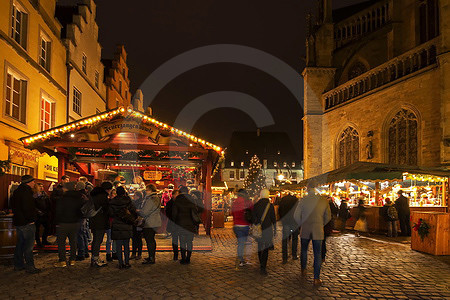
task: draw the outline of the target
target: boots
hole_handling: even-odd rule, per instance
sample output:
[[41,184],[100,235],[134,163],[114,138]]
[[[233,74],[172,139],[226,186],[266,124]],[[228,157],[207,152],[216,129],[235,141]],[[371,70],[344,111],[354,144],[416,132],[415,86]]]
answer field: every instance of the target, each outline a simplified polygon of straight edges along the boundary
[[106,254],[106,259],[109,263],[110,262],[114,259],[112,259],[112,255],[110,254]]

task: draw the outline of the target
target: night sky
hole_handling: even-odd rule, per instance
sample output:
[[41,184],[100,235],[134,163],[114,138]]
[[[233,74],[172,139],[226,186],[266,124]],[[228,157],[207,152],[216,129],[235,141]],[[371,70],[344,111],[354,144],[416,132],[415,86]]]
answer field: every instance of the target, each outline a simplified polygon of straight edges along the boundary
[[[316,0],[263,1],[161,0],[138,1],[108,0],[97,0],[97,22],[100,28],[99,40],[103,48],[103,57],[108,58],[112,56],[116,44],[124,44],[128,53],[129,74],[132,92],[139,88],[149,75],[167,61],[178,55],[198,47],[219,44],[233,44],[251,47],[265,52],[281,60],[298,72],[298,84],[302,86],[301,72],[304,67],[306,23],[305,18],[308,12],[316,12]],[[299,154],[302,154],[302,106],[286,87],[267,73],[244,64],[230,63],[215,63],[197,67],[182,74],[170,81],[156,96],[151,104],[155,118],[173,125],[181,110],[194,99],[208,93],[223,91],[232,91],[248,94],[267,107],[274,119],[274,125],[262,128],[263,131],[283,131],[288,133]],[[192,133],[211,142],[224,147],[228,146],[232,131],[256,131],[256,123],[245,113],[235,108],[218,108],[208,112],[196,121]],[[341,0],[334,3],[336,8],[364,1],[358,0]],[[145,95],[150,93],[144,89],[144,99],[150,101]]]

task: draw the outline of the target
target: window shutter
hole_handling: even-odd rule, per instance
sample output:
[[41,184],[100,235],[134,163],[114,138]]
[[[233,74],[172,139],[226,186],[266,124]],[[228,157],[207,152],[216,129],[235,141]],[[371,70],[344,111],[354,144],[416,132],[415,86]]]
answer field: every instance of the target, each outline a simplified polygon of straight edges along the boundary
[[21,33],[21,45],[25,50],[27,47],[27,37],[28,19],[28,14],[24,13],[22,13]]
[[55,127],[55,120],[56,112],[55,114],[56,103],[52,102],[54,103],[51,103],[51,128]]
[[20,98],[21,96],[20,111],[20,121],[25,124],[26,122],[26,107],[27,103],[26,99],[27,95],[27,81],[23,80],[21,80],[21,93]]
[[50,72],[51,56],[52,43],[50,42],[46,42],[47,44],[47,54],[46,69],[49,73]]

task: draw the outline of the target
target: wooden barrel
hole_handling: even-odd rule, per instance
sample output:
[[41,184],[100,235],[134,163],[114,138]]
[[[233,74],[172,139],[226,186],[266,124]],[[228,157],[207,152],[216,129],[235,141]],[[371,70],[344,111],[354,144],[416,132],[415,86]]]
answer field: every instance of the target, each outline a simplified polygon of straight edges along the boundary
[[13,225],[13,220],[12,215],[5,215],[0,217],[0,259],[13,259],[16,242],[16,231]]

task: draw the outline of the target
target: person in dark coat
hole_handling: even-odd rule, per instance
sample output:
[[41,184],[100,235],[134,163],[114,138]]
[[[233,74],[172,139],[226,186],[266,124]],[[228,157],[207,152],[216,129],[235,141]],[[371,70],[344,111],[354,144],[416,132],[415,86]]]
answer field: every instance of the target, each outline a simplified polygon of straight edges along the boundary
[[100,247],[104,237],[106,230],[110,229],[109,220],[109,195],[113,187],[111,182],[106,181],[101,184],[101,187],[96,187],[91,191],[90,195],[94,204],[95,210],[101,209],[94,217],[90,218],[89,224],[93,237],[91,248],[91,267],[101,267],[107,265],[104,261],[100,259]]
[[[386,222],[388,230],[387,235],[389,237],[397,237],[397,227],[398,213],[394,205],[391,201],[390,198],[386,198],[384,206],[381,209],[381,214]],[[392,213],[390,216],[389,211],[395,210],[394,211],[392,216]],[[397,213],[397,218],[395,218],[395,213]]]
[[58,200],[62,198],[63,192],[64,194],[63,187],[64,183],[69,182],[71,178],[67,175],[63,175],[61,178],[61,182],[59,183],[55,186],[50,186],[51,190],[50,198],[51,206],[51,213],[49,223],[50,221],[50,230],[49,234],[56,234],[56,225],[55,216],[56,204]]
[[[35,239],[38,247],[42,247],[44,245],[49,245],[47,238],[49,234],[49,225],[51,209],[51,203],[49,197],[44,190],[43,184],[39,182],[35,184],[34,191],[34,195],[35,203],[37,211],[36,230]],[[41,242],[40,227],[43,226],[42,240]]]
[[[110,201],[109,206],[110,215],[112,219],[111,228],[111,234],[112,240],[116,241],[116,251],[119,264],[119,269],[126,269],[132,267],[129,263],[130,251],[129,246],[129,242],[133,234],[133,225],[135,224],[137,217],[137,212],[130,198],[127,194],[123,186],[119,186],[117,189],[117,196]],[[122,257],[122,249],[124,254]]]
[[[84,259],[89,257],[88,244],[89,246],[89,233],[88,228],[87,219],[83,217],[80,221],[80,227],[77,236],[77,254],[76,261],[83,261]],[[86,189],[86,184],[79,180],[76,184],[75,190],[80,192],[83,199],[83,204],[89,200],[88,195]]]
[[[261,224],[262,230],[262,238],[257,240],[258,246],[258,256],[260,264],[260,273],[263,275],[267,275],[266,269],[268,257],[269,249],[273,244],[273,238],[276,234],[276,219],[274,207],[269,200],[269,190],[263,189],[260,194],[260,200],[255,203],[253,210],[253,217],[252,224]],[[263,214],[268,206],[268,211],[264,219],[262,221]]]
[[196,232],[197,228],[197,223],[196,225],[193,218],[193,214],[197,213],[198,215],[197,207],[195,204],[195,199],[190,195],[187,187],[183,186],[179,189],[180,193],[175,200],[174,204],[172,208],[172,217],[177,227],[180,242],[181,254],[182,260],[181,258],[180,264],[189,264],[192,253],[194,233]]
[[84,203],[84,199],[80,191],[76,191],[75,188],[76,182],[71,182],[65,183],[63,187],[64,193],[61,199],[60,198],[56,204],[55,220],[57,224],[57,235],[58,253],[59,261],[55,263],[55,267],[66,267],[66,239],[69,238],[70,250],[70,254],[69,263],[71,266],[75,265],[77,246],[77,235],[80,225],[80,221],[82,217],[81,208]]
[[403,191],[399,190],[397,193],[399,197],[396,199],[395,203],[395,207],[397,210],[400,225],[401,233],[402,236],[411,236],[410,216],[409,199],[403,195]]
[[13,214],[13,224],[16,228],[17,240],[14,255],[14,271],[26,270],[29,273],[38,273],[41,271],[35,267],[33,255],[33,249],[35,238],[36,227],[34,223],[37,219],[37,212],[33,195],[33,188],[35,184],[34,178],[30,175],[24,175],[21,179],[21,183],[13,193],[10,201]]
[[167,230],[171,235],[172,241],[173,259],[174,261],[178,260],[178,255],[179,239],[177,227],[175,223],[174,224],[173,213],[173,206],[175,202],[176,197],[179,195],[179,190],[176,189],[172,191],[172,197],[167,203],[165,208],[166,212],[166,215],[168,219]]
[[339,231],[343,232],[345,231],[345,227],[347,220],[351,217],[348,206],[348,202],[347,199],[343,198],[341,198],[341,203],[339,207],[338,218],[339,222],[339,226],[338,227]]
[[283,264],[287,263],[288,257],[288,243],[291,238],[292,240],[292,256],[293,260],[297,260],[298,258],[297,254],[298,246],[299,227],[294,218],[294,212],[298,203],[298,199],[294,196],[290,195],[286,195],[279,200],[279,208],[278,210],[283,227],[282,234],[282,262]]

